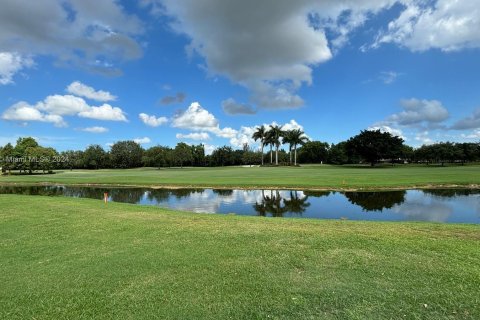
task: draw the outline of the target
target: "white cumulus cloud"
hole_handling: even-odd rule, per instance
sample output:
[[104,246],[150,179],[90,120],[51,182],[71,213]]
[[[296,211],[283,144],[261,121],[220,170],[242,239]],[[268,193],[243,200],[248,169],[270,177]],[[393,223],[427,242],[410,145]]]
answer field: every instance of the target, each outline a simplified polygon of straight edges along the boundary
[[144,113],[140,113],[139,116],[140,120],[145,124],[148,126],[155,127],[157,127],[165,124],[168,122],[168,118],[164,117],[158,117]]
[[374,43],[373,47],[377,47],[383,43],[395,43],[408,48],[413,51],[424,51],[430,49],[439,49],[443,51],[455,51],[467,48],[480,48],[480,42],[480,7],[478,1],[460,1],[444,0],[432,1],[410,0],[397,1],[402,3],[405,7],[398,18],[388,24],[388,29],[381,32]]
[[75,81],[68,86],[66,90],[70,93],[78,96],[97,101],[103,102],[116,101],[117,97],[106,91],[98,90],[98,91],[93,88],[82,83],[78,81]]
[[53,123],[56,127],[65,127],[66,123],[63,118],[59,115],[47,114],[41,112],[34,106],[29,105],[28,103],[22,101],[17,103],[13,105],[5,111],[2,115],[2,119],[11,121],[24,122],[36,121]]
[[104,104],[96,108],[95,106],[91,107],[87,110],[79,113],[78,116],[80,117],[108,121],[122,121],[126,122],[127,119],[123,110],[117,107],[113,107],[108,104]]
[[80,112],[88,111],[90,107],[82,98],[77,97],[70,95],[53,95],[47,97],[44,101],[36,104],[36,108],[43,111],[53,114],[65,116],[66,115],[74,115]]
[[184,129],[188,130],[197,131],[209,132],[214,134],[219,137],[226,138],[231,138],[236,135],[237,131],[233,129],[228,127],[224,128],[220,128],[218,119],[212,114],[207,110],[202,107],[198,102],[194,102],[185,110],[176,115],[172,120],[172,126],[176,128]]

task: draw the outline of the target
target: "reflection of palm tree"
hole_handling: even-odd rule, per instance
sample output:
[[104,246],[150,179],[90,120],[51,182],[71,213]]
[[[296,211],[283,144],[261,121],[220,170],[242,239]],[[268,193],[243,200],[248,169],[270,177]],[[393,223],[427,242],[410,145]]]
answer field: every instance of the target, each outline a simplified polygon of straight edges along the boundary
[[226,197],[228,196],[232,196],[233,194],[233,190],[227,189],[212,189],[213,193],[217,194],[217,195]]
[[386,192],[345,192],[344,194],[347,199],[353,204],[361,206],[364,211],[381,211],[384,209],[390,209],[395,205],[402,204],[405,200],[406,191],[390,191]]
[[307,203],[308,197],[308,196],[302,197],[304,198],[299,198],[298,193],[297,191],[290,191],[290,200],[284,199],[284,204],[287,211],[295,213],[301,214],[306,211],[306,210],[310,205],[309,201]]
[[282,201],[283,199],[280,194],[279,190],[270,190],[270,195],[265,195],[262,190],[262,200],[260,204],[258,202],[253,206],[259,215],[265,216],[269,213],[274,217],[282,217],[288,211],[285,206],[282,206]]

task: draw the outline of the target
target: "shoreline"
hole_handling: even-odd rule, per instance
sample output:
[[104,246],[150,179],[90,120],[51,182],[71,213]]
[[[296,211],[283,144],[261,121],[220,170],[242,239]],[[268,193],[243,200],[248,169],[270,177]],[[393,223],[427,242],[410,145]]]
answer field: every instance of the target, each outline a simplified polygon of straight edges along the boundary
[[180,189],[202,189],[225,190],[277,190],[310,191],[317,192],[321,191],[340,192],[385,192],[392,191],[415,190],[444,189],[480,189],[480,184],[432,184],[405,186],[401,186],[353,187],[320,187],[298,186],[246,186],[224,185],[205,185],[201,184],[193,185],[169,184],[142,185],[138,184],[113,184],[91,183],[63,183],[41,182],[20,183],[14,182],[0,182],[0,187],[7,186],[62,186],[112,188],[136,188],[159,189],[169,189],[173,190]]

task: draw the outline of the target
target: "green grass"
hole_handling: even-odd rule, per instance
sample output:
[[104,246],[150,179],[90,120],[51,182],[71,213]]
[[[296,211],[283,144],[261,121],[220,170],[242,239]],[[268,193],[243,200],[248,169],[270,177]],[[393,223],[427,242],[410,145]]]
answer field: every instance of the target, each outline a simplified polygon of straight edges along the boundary
[[18,176],[0,176],[0,183],[40,183],[44,182],[66,184],[107,184],[116,185],[206,187],[254,187],[341,189],[372,189],[404,187],[402,188],[458,185],[463,186],[474,185],[478,186],[480,179],[480,166],[410,166],[380,167],[376,168],[364,167],[333,166],[326,165],[322,166],[284,167],[258,167],[246,168],[240,167],[206,168],[162,169],[147,168],[126,170],[85,170],[63,171],[56,174],[48,175]]
[[9,195],[0,195],[0,318],[5,319],[214,319],[480,319],[480,227],[473,225],[448,225],[417,223],[388,223],[283,219],[183,213],[156,208],[114,203],[104,204],[97,200]]

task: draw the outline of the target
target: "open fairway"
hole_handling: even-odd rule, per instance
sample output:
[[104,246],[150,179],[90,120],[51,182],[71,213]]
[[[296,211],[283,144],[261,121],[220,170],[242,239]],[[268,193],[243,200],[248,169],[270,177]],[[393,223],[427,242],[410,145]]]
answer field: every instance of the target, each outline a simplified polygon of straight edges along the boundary
[[106,205],[97,200],[6,195],[0,195],[0,282],[0,319],[105,318],[134,319],[147,318],[190,319],[225,318],[246,319],[311,319],[480,319],[480,227],[475,225],[447,225],[416,223],[387,223],[297,220],[182,213],[157,208],[113,203]]
[[373,189],[406,188],[441,186],[478,186],[480,182],[480,166],[476,165],[464,166],[412,166],[378,167],[374,168],[363,167],[318,165],[316,166],[290,167],[232,167],[210,168],[179,168],[163,169],[147,168],[123,170],[85,170],[61,171],[55,174],[46,175],[0,176],[0,183],[46,183],[69,184],[93,184],[118,185],[199,187],[266,188],[342,189]]

